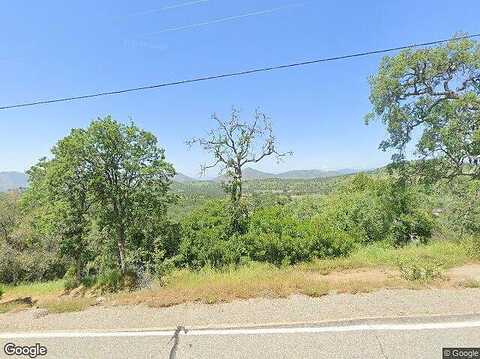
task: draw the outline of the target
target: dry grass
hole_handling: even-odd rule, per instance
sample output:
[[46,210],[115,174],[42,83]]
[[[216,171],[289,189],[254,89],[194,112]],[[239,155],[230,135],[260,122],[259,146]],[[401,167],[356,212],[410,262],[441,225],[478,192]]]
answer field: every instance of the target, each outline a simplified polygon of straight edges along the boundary
[[166,283],[162,286],[157,283],[150,288],[132,293],[122,293],[115,298],[120,302],[131,304],[146,303],[153,306],[169,306],[186,302],[218,303],[231,301],[235,299],[246,299],[256,297],[280,298],[287,297],[292,294],[301,292],[307,288],[317,296],[327,294],[329,289],[320,281],[312,282],[307,273],[290,268],[283,269],[263,264],[254,264],[240,268],[218,271],[207,269],[197,272],[193,272],[185,270],[174,272],[166,278]]
[[[277,267],[266,264],[254,263],[238,268],[229,268],[222,270],[205,269],[198,272],[183,270],[177,270],[167,276],[162,284],[155,282],[150,288],[132,292],[122,292],[108,298],[105,304],[145,304],[156,307],[165,307],[188,302],[215,303],[228,302],[238,299],[246,299],[258,297],[277,298],[284,298],[294,294],[302,294],[314,297],[319,297],[331,293],[365,293],[384,288],[408,288],[413,289],[454,286],[473,287],[480,286],[479,281],[467,280],[465,276],[458,277],[456,281],[449,280],[444,274],[448,268],[462,266],[468,263],[478,263],[478,259],[464,242],[435,241],[428,245],[406,247],[399,249],[378,245],[362,248],[348,257],[316,261],[295,266]],[[80,311],[94,304],[96,299],[83,297],[75,298],[60,295],[63,291],[63,281],[5,287],[4,299],[21,296],[30,296],[36,301],[35,306],[48,309],[52,313]],[[403,275],[399,268],[418,269],[422,275],[408,276]],[[428,276],[430,263],[434,263],[442,275]],[[23,309],[17,306],[0,306],[0,312]]]
[[[95,303],[95,299],[82,297],[76,298],[67,297],[62,295],[64,291],[64,285],[62,280],[46,282],[22,284],[15,286],[4,286],[5,292],[1,300],[6,302],[12,299],[23,297],[31,297],[35,307],[47,309],[49,313],[59,313],[80,311],[85,309]],[[4,313],[9,312],[27,309],[32,306],[22,303],[9,303],[5,304],[0,304],[0,313]]]
[[460,286],[464,288],[480,288],[480,280],[469,278],[471,279],[467,279],[460,282],[459,285]]
[[113,302],[117,304],[144,304],[155,307],[164,307],[191,302],[197,302],[210,304],[228,302],[238,299],[246,299],[259,297],[274,298],[284,298],[294,294],[302,294],[313,297],[319,297],[332,293],[365,293],[384,288],[420,288],[424,284],[412,284],[401,278],[399,273],[394,271],[387,272],[382,270],[368,269],[358,271],[354,270],[341,273],[332,273],[325,275],[306,270],[301,266],[294,266],[282,268],[257,263],[240,268],[222,271],[206,270],[200,272],[178,271],[170,275],[163,285],[156,283],[151,288],[133,292],[126,292],[115,295]]
[[80,298],[52,298],[41,300],[37,303],[38,307],[42,308],[47,309],[49,313],[58,313],[75,312],[82,311],[93,305],[96,299],[92,298],[78,297]]

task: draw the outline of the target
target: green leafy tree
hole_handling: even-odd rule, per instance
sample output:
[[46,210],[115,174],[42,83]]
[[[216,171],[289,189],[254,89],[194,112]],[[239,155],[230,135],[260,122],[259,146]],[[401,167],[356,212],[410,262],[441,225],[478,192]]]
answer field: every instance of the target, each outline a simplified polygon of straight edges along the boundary
[[14,238],[14,232],[18,223],[20,214],[18,203],[17,204],[19,195],[17,192],[10,192],[8,193],[0,193],[0,241],[9,244],[13,244]]
[[[48,196],[59,209],[56,213],[61,220],[62,246],[65,253],[76,262],[77,272],[81,272],[89,258],[87,237],[93,224],[108,242],[102,247],[107,250],[107,256],[113,256],[120,271],[124,274],[130,260],[145,242],[145,237],[154,235],[153,227],[157,228],[165,221],[167,205],[175,198],[168,193],[171,180],[175,173],[172,165],[165,161],[164,150],[158,147],[156,137],[151,133],[141,130],[132,123],[124,125],[107,116],[93,121],[87,129],[74,129],[52,149],[53,160],[40,162],[31,173],[42,171],[43,175],[33,175],[33,188],[46,189]],[[99,253],[93,253],[97,258]]]
[[[418,50],[406,50],[393,57],[384,57],[377,74],[370,79],[371,91],[370,99],[373,105],[373,110],[366,118],[367,123],[378,118],[387,126],[388,136],[380,145],[381,150],[394,150],[392,161],[402,169],[414,169],[414,173],[427,180],[451,179],[462,176],[477,180],[480,179],[480,47],[478,43],[469,39],[454,38],[444,45]],[[409,155],[411,142],[415,143],[414,157]],[[406,166],[410,158],[419,159]]]

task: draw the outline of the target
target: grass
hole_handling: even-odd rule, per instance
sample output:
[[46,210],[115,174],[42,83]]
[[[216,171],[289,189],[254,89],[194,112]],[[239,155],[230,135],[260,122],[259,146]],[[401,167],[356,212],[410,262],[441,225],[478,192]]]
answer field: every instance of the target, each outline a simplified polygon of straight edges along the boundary
[[20,284],[13,286],[8,285],[4,286],[4,298],[8,297],[12,297],[31,296],[31,297],[55,294],[59,294],[63,292],[64,288],[64,284],[63,280],[57,280],[55,281],[41,282]]
[[95,302],[95,298],[77,297],[79,298],[59,298],[43,300],[39,300],[38,306],[41,308],[47,309],[49,313],[60,313],[77,312],[82,311],[93,305]]
[[469,242],[458,242],[440,240],[424,245],[412,245],[401,248],[393,248],[381,243],[361,248],[348,257],[344,257],[324,260],[317,260],[310,263],[302,264],[303,269],[327,274],[335,271],[362,268],[382,267],[387,268],[398,268],[403,264],[419,261],[424,261],[428,262],[433,261],[440,263],[442,268],[446,269],[465,264],[472,261],[470,246]]
[[[106,304],[145,304],[156,307],[164,307],[189,302],[214,303],[227,302],[237,299],[246,299],[259,297],[276,298],[284,298],[294,294],[302,294],[314,297],[320,297],[330,293],[363,293],[385,288],[407,288],[416,289],[452,285],[445,280],[443,272],[450,268],[478,261],[478,253],[468,241],[458,242],[439,240],[426,245],[413,245],[401,248],[393,248],[381,243],[359,249],[353,253],[349,257],[314,261],[293,266],[279,267],[263,263],[253,263],[237,268],[233,267],[220,270],[206,268],[197,272],[186,270],[176,270],[165,277],[162,283],[154,282],[150,288],[131,292],[123,292],[110,296]],[[47,309],[51,313],[59,313],[85,310],[94,303],[96,299],[83,297],[73,298],[62,295],[64,283],[60,280],[51,282],[5,286],[4,299],[13,297],[30,296],[36,300],[36,306]],[[459,284],[464,287],[473,288],[480,288],[480,281],[466,280]],[[21,307],[0,307],[0,312],[22,309]]]
[[167,276],[164,285],[154,284],[152,288],[130,293],[123,293],[116,297],[122,303],[133,304],[146,303],[153,306],[169,306],[186,302],[192,302],[213,303],[226,302],[236,299],[246,299],[256,297],[283,298],[295,293],[301,292],[307,288],[310,294],[317,296],[328,294],[329,287],[321,281],[312,282],[307,273],[290,268],[278,268],[272,265],[255,263],[238,268],[231,268],[219,271],[210,269],[205,269],[199,272],[184,270],[176,271]]
[[480,288],[480,280],[472,279],[469,279],[462,281],[460,284],[461,287],[468,288]]
[[[47,309],[51,313],[59,313],[80,311],[86,309],[95,302],[95,298],[80,298],[60,297],[64,290],[64,284],[63,280],[57,280],[55,281],[21,284],[14,286],[4,286],[4,294],[1,299],[6,301],[20,297],[31,297],[35,302],[36,307]],[[18,310],[27,309],[31,306],[25,304],[11,303],[6,304],[0,304],[0,313],[4,313]]]

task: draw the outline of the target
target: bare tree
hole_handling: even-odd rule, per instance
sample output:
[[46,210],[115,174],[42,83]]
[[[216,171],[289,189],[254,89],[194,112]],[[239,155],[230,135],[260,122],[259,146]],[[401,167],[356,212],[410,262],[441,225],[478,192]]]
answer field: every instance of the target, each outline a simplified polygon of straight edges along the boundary
[[276,147],[276,138],[273,133],[271,121],[266,114],[256,110],[252,121],[242,121],[240,118],[240,111],[233,107],[230,119],[226,120],[220,119],[216,113],[211,116],[217,122],[217,128],[210,130],[205,138],[194,138],[186,142],[190,147],[195,144],[200,145],[203,149],[211,154],[214,159],[212,163],[201,165],[201,171],[203,175],[210,168],[220,167],[220,172],[226,175],[230,181],[224,186],[234,205],[239,203],[243,194],[242,188],[243,180],[243,169],[245,165],[258,163],[267,157],[271,156],[275,156],[278,161],[285,156],[293,154],[290,152],[279,152]]

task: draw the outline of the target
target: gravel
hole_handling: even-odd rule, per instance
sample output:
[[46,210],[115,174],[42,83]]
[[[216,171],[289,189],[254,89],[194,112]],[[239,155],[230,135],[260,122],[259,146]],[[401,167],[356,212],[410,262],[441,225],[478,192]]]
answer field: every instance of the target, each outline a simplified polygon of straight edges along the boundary
[[212,305],[191,303],[167,308],[151,308],[144,306],[96,306],[82,312],[73,313],[51,314],[40,317],[35,309],[0,315],[0,331],[63,330],[154,328],[172,328],[182,325],[186,327],[199,327],[240,326],[324,321],[344,319],[430,315],[456,315],[480,313],[480,289],[473,289],[381,290],[373,293],[359,294],[338,294],[315,298],[297,295],[284,299],[268,299],[262,298]]

